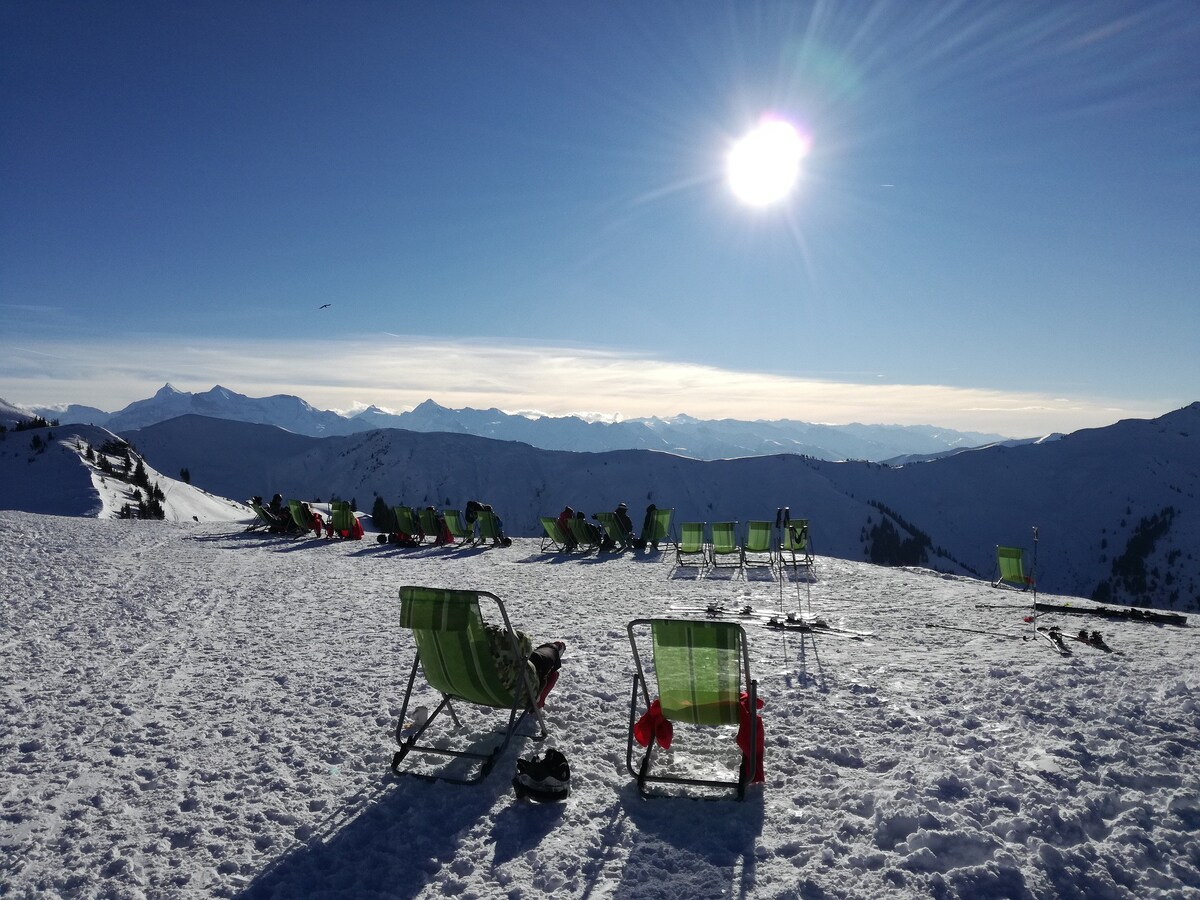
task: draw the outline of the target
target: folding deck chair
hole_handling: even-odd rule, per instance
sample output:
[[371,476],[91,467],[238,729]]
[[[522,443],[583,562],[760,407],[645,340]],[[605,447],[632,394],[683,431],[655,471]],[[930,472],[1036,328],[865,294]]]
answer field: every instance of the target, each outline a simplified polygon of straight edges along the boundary
[[[811,570],[814,563],[809,533],[808,519],[797,519],[790,521],[788,525],[782,529],[779,557],[781,565],[790,564],[795,571],[802,566]],[[790,560],[784,554],[790,555]]]
[[326,536],[331,538],[336,537],[356,540],[363,538],[363,531],[355,514],[352,510],[349,501],[333,500],[331,504],[330,519],[326,526]]
[[541,540],[540,551],[544,552],[548,549],[553,552],[559,552],[566,551],[570,541],[560,528],[556,517],[539,516],[545,535]]
[[312,531],[318,538],[322,534],[324,522],[319,513],[306,511],[304,502],[299,500],[287,500],[288,507],[294,523],[300,534]]
[[502,543],[502,538],[499,520],[493,511],[484,509],[477,513],[476,523],[478,527],[478,536],[476,543],[481,545],[490,543],[499,547]]
[[571,530],[572,536],[575,540],[577,547],[584,552],[593,549],[598,549],[599,545],[599,541],[595,538],[585,519],[576,517],[570,519],[569,526]]
[[741,563],[743,567],[767,566],[773,569],[777,560],[772,532],[773,523],[768,521],[750,520],[747,525],[747,532],[745,541],[742,547]]
[[436,510],[426,507],[424,507],[418,510],[418,520],[423,536],[437,542],[440,531]]
[[595,515],[603,527],[608,537],[612,542],[616,551],[623,552],[631,547],[630,538],[613,512],[602,512]]
[[[716,522],[711,524],[711,542],[709,548],[709,560],[711,565],[715,567],[728,566],[736,566],[740,568],[742,563],[742,550],[737,540],[736,532],[738,523],[734,521],[728,522]],[[732,558],[732,562],[718,562],[718,556],[723,560]]]
[[[526,715],[531,711],[538,723],[538,733],[529,736],[541,741],[546,735],[545,721],[537,704],[538,688],[532,665],[528,665],[501,599],[490,592],[406,586],[399,589],[401,626],[412,630],[416,649],[395,734],[399,747],[390,764],[395,773],[466,784],[476,783],[486,776],[518,730]],[[509,711],[508,722],[500,742],[490,750],[476,749],[480,734],[468,749],[417,743],[443,712],[447,712],[457,728],[463,727],[451,702]],[[480,609],[480,598],[487,598],[496,604],[503,622],[504,639],[510,641],[512,659],[526,663],[517,667],[516,684],[511,688],[505,685],[495,660]],[[406,717],[419,668],[428,684],[442,699],[422,723],[405,736]],[[428,774],[400,768],[408,754],[448,757],[447,769],[451,769],[455,760],[467,760],[468,769],[478,762],[479,772],[460,777],[452,773]]]
[[649,530],[641,535],[644,546],[649,549],[657,550],[660,543],[670,542],[670,528],[673,509],[655,509],[654,518],[650,524]]
[[285,518],[278,518],[266,507],[253,499],[246,503],[256,513],[256,520],[250,523],[244,531],[249,532],[265,528],[273,532],[282,532],[288,530],[293,524],[289,512]]
[[456,545],[463,545],[474,541],[474,528],[466,524],[460,509],[445,509],[442,514]]
[[392,508],[398,532],[419,543],[423,541],[424,535],[418,515],[411,507],[399,505]]
[[676,545],[676,565],[685,565],[684,556],[699,556],[701,567],[707,560],[707,549],[704,536],[706,523],[702,522],[687,522],[682,524],[680,532],[680,538]]
[[1033,575],[1026,576],[1023,567],[1023,550],[1019,548],[1008,547],[997,545],[997,568],[999,576],[993,583],[992,587],[998,587],[1003,583],[1026,590],[1034,584]]
[[[735,788],[739,800],[745,797],[745,787],[754,776],[762,751],[758,731],[757,682],[751,678],[746,633],[740,623],[673,619],[638,619],[629,623],[628,630],[636,666],[631,701],[627,747],[627,767],[645,796],[647,783],[673,783],[718,788]],[[651,740],[639,765],[635,768],[633,758],[639,698],[645,711],[651,710],[652,701],[636,631],[649,626],[661,718],[672,723],[702,726],[738,726],[749,716],[748,743],[736,778],[724,780],[652,773],[656,740]],[[689,737],[675,729],[672,741]],[[747,693],[747,702],[743,707],[742,692]]]

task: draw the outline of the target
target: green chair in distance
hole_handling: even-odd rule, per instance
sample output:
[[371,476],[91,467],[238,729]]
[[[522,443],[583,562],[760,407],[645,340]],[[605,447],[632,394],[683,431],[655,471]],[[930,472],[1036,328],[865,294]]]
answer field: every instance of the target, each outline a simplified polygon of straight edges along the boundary
[[287,500],[288,507],[297,531],[301,535],[312,531],[318,538],[323,532],[324,522],[320,514],[312,510],[304,501],[296,500]]
[[1025,575],[1023,564],[1023,550],[1019,548],[1008,547],[997,545],[997,568],[999,576],[993,583],[993,588],[1005,584],[1019,588],[1023,591],[1034,585],[1033,575]]
[[418,519],[423,536],[428,538],[432,541],[437,541],[440,529],[436,510],[430,507],[424,507],[418,510]]
[[443,513],[444,520],[455,542],[459,546],[474,542],[474,528],[466,523],[461,510],[455,509],[445,509]]
[[[685,565],[696,565],[703,566],[707,559],[707,547],[705,541],[705,534],[706,522],[686,522],[681,525],[679,540],[676,544],[676,564],[680,566]],[[685,557],[691,559],[699,555],[699,562],[685,562]]]
[[742,547],[742,558],[741,562],[743,566],[758,567],[765,566],[773,569],[777,561],[776,552],[773,537],[773,523],[769,521],[752,520],[747,523],[746,539]]
[[742,550],[737,539],[737,521],[732,521],[711,523],[711,542],[709,546],[709,560],[712,567],[731,566],[741,567],[742,562]]
[[814,562],[814,558],[812,554],[808,519],[803,519],[790,520],[782,530],[779,557],[781,565],[789,565],[795,570],[802,567],[812,570]]
[[[648,796],[646,785],[656,783],[735,789],[740,801],[763,756],[758,734],[757,682],[751,677],[747,636],[739,623],[674,619],[638,619],[629,623],[628,630],[636,667],[631,700],[627,746],[627,770],[636,778],[640,793]],[[702,729],[676,726],[718,726],[730,733],[729,748],[734,732],[745,717],[749,718],[748,743],[734,779],[698,778],[680,774],[656,774],[654,767],[655,740],[650,740],[645,753],[636,768],[633,761],[635,728],[639,709],[649,711],[653,702],[637,635],[649,628],[659,712],[672,726],[671,748],[676,768],[680,763],[679,744],[699,745],[703,739]],[[743,706],[741,695],[747,693],[747,704]]]
[[538,518],[542,525],[544,533],[539,550],[545,553],[549,548],[549,552],[565,552],[571,542],[561,529],[556,518],[549,516],[542,516]]
[[622,552],[631,547],[630,539],[613,512],[601,512],[596,514],[596,518],[602,525],[609,540],[612,544],[615,551]]
[[570,520],[569,526],[577,547],[584,552],[593,549],[598,549],[600,543],[586,519],[575,517]]
[[671,539],[671,533],[670,528],[673,509],[655,509],[653,519],[640,537],[645,549],[658,550],[661,543],[668,543]]
[[332,500],[330,506],[330,520],[326,527],[326,537],[356,540],[363,538],[363,530],[349,502],[340,500]]
[[484,509],[478,512],[476,522],[478,529],[478,537],[476,543],[480,545],[489,544],[496,546],[508,546],[512,542],[505,538],[501,531],[500,522],[494,511]]
[[409,539],[419,543],[423,540],[424,534],[417,514],[411,507],[400,505],[392,507],[398,533],[405,535]]

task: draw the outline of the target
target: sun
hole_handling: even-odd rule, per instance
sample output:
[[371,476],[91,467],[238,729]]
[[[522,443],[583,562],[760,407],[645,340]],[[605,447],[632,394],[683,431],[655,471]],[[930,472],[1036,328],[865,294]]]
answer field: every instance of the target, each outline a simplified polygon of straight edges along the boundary
[[726,164],[729,186],[738,199],[751,206],[766,206],[781,200],[789,194],[799,178],[801,162],[808,151],[810,142],[785,120],[771,118],[764,121],[734,144],[728,155]]

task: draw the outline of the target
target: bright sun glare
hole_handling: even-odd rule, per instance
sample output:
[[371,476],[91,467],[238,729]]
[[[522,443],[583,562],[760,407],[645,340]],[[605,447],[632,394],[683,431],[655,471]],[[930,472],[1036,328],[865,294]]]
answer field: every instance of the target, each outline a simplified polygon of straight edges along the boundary
[[727,174],[731,191],[744,203],[754,206],[765,206],[782,199],[790,193],[800,175],[800,165],[809,148],[809,142],[788,122],[778,119],[767,119],[733,145],[727,157]]

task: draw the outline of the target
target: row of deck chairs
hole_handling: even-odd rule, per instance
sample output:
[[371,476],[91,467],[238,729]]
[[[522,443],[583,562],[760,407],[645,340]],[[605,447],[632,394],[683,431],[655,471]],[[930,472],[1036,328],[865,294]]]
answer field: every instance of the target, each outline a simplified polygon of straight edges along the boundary
[[254,497],[248,502],[257,517],[248,530],[263,528],[273,532],[295,536],[302,536],[311,532],[316,536],[347,539],[362,539],[364,531],[348,501],[331,500],[328,521],[302,500],[287,500],[287,508],[277,513]]
[[676,561],[678,565],[707,565],[715,567],[776,567],[789,566],[795,570],[812,567],[814,562],[807,519],[794,519],[786,526],[777,529],[774,522],[763,520],[750,520],[742,531],[737,521],[682,523],[680,530],[680,537],[676,545]]
[[[634,548],[632,536],[626,534],[615,514],[611,512],[596,513],[596,519],[603,528],[603,535],[598,538],[588,526],[586,519],[571,518],[569,522],[570,534],[564,533],[555,516],[539,516],[544,532],[540,548],[541,552],[562,552],[571,549],[586,553],[607,546],[617,553]],[[657,549],[662,543],[671,543],[671,522],[673,509],[656,509],[648,531],[640,536],[639,543],[646,548]]]
[[414,509],[408,506],[399,505],[392,507],[395,529],[385,533],[380,542],[387,542],[387,538],[403,536],[419,545],[428,542],[435,545],[458,547],[500,542],[501,528],[493,510],[479,510],[474,523],[468,524],[461,509],[443,509],[440,518],[446,525],[446,534],[442,531],[438,512],[432,508]]
[[[636,669],[629,712],[626,763],[643,796],[653,796],[649,784],[678,784],[733,791],[743,800],[748,783],[761,778],[762,740],[756,681],[751,677],[747,636],[742,626],[734,622],[663,619],[635,619],[627,627]],[[519,654],[520,643],[500,597],[485,591],[408,586],[400,589],[400,625],[412,632],[416,647],[396,730],[398,749],[392,759],[393,772],[469,785],[484,780],[515,735],[541,741],[547,734],[545,721],[537,705],[538,687],[527,670],[516,685],[506,687],[493,656],[480,607],[482,599],[494,603],[513,652]],[[727,755],[741,757],[727,778],[680,775],[681,757],[704,747],[703,729],[710,727],[739,728],[737,741],[722,744]],[[407,721],[419,671],[440,701],[424,720]],[[648,713],[661,738],[663,722],[673,735],[669,741],[650,739],[642,759],[635,764],[634,735],[643,734]],[[488,721],[484,715],[468,721],[466,711],[505,710],[509,717],[498,742],[487,739]],[[654,770],[655,743],[672,749],[672,770]],[[530,712],[537,721],[536,732],[519,732]],[[648,641],[653,681],[649,680],[644,649]],[[442,760],[442,768],[430,772],[431,759]],[[453,731],[442,720],[443,712],[453,722]],[[651,685],[658,689],[652,700]]]

